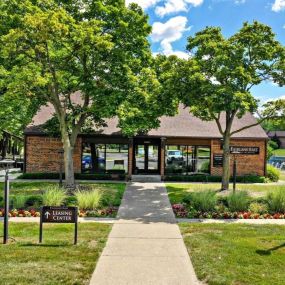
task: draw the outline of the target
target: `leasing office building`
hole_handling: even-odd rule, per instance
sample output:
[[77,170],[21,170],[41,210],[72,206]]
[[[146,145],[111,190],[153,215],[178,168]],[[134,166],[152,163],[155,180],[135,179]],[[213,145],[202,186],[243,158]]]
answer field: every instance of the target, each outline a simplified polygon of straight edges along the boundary
[[[118,122],[117,118],[106,120],[107,126],[96,130],[91,134],[80,133],[74,151],[74,165],[76,173],[106,173],[124,169],[129,176],[136,174],[157,174],[163,177],[167,174],[187,174],[203,172],[213,175],[222,175],[222,139],[215,122],[205,122],[191,115],[188,109],[181,106],[177,115],[173,117],[162,117],[160,127],[145,134],[130,138],[124,137],[117,126]],[[61,157],[58,151],[63,147],[60,139],[49,137],[43,130],[42,126],[53,116],[54,110],[52,106],[43,106],[25,131],[25,172],[30,173],[46,172],[50,173],[58,172]],[[236,134],[231,140],[231,151],[236,154],[238,175],[266,175],[266,155],[267,135],[259,125]],[[255,118],[251,114],[247,114],[241,119],[235,119],[232,129],[238,129],[244,126],[255,122]]]

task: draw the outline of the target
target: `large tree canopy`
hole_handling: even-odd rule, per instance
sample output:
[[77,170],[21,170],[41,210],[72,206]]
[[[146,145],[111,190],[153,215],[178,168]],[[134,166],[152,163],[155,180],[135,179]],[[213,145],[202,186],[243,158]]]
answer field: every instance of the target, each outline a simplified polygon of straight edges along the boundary
[[[0,20],[0,40],[1,86],[5,86],[5,96],[10,99],[20,96],[37,100],[51,103],[54,107],[56,116],[59,122],[61,135],[64,147],[66,182],[70,185],[74,185],[74,176],[72,155],[77,136],[88,120],[96,123],[101,122],[103,118],[108,118],[123,113],[122,104],[127,105],[129,98],[142,97],[142,102],[148,102],[148,92],[152,91],[151,85],[155,83],[154,75],[149,67],[151,59],[151,54],[147,37],[151,30],[147,17],[137,5],[125,6],[125,0],[83,0],[79,1],[63,0],[0,0],[0,7],[2,16]],[[71,95],[80,90],[80,99]]]
[[[209,27],[199,32],[193,37],[189,37],[187,48],[191,55],[190,60],[184,60],[173,57],[168,59],[169,68],[165,72],[164,86],[171,94],[175,93],[184,104],[190,107],[191,112],[196,116],[207,121],[213,120],[215,121],[223,139],[223,150],[224,154],[223,169],[223,189],[228,189],[230,171],[229,167],[230,145],[230,139],[234,134],[251,127],[250,125],[238,130],[231,129],[235,118],[240,118],[247,112],[254,113],[258,110],[259,102],[251,93],[252,87],[268,80],[273,80],[281,85],[285,84],[282,75],[284,71],[284,47],[276,40],[271,28],[258,22],[246,23],[236,34],[229,38],[223,36],[220,28]],[[270,117],[283,107],[281,102],[269,102],[266,107],[266,117]],[[225,126],[221,123],[223,115],[225,119]]]

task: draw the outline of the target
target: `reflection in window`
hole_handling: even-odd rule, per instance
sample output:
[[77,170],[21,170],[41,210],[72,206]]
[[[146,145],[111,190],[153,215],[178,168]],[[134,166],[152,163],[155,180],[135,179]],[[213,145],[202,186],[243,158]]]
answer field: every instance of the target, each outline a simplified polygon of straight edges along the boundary
[[166,145],[165,166],[165,173],[179,174],[198,173],[196,172],[210,173],[210,148],[208,147],[184,146],[180,145]]
[[94,173],[115,172],[127,172],[128,166],[128,145],[120,144],[106,144],[85,143],[83,144],[82,167],[82,171],[85,173]]
[[128,145],[114,144],[108,144],[110,145],[106,145],[106,169],[107,171],[116,170],[125,170],[127,173],[128,163]]

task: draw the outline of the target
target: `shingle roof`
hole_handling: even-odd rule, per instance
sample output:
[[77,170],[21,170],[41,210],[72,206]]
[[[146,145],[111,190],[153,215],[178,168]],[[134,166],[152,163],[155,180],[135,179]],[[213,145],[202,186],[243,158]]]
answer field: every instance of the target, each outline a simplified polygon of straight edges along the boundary
[[[179,112],[176,116],[172,117],[163,116],[160,120],[161,124],[159,128],[148,132],[148,136],[171,137],[180,137],[203,138],[220,138],[221,136],[216,125],[215,121],[205,122],[189,113],[189,108],[185,108],[181,105],[179,108]],[[54,107],[50,104],[46,106],[43,106],[33,119],[32,123],[25,129],[25,134],[41,134],[43,131],[41,126],[53,116],[54,112]],[[259,125],[243,131],[234,135],[233,138],[250,138],[267,139],[268,137],[263,128]],[[121,135],[121,130],[117,127],[118,123],[118,118],[106,119],[107,126],[94,130],[94,134],[111,135]],[[249,113],[248,113],[240,119],[236,118],[233,124],[233,131],[247,125],[255,123],[256,119]],[[224,116],[221,116],[222,125],[224,125]]]

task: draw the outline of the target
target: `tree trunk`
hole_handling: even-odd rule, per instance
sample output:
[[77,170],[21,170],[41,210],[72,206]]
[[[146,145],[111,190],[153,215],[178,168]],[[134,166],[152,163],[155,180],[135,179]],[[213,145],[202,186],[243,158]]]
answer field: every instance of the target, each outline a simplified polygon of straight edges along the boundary
[[70,139],[68,134],[65,134],[63,138],[64,154],[64,159],[65,179],[65,187],[73,189],[74,187],[75,189],[75,184],[74,167],[73,158],[74,146],[71,145]]
[[222,190],[229,190],[230,174],[230,134],[224,134],[223,139],[223,166],[222,185]]

